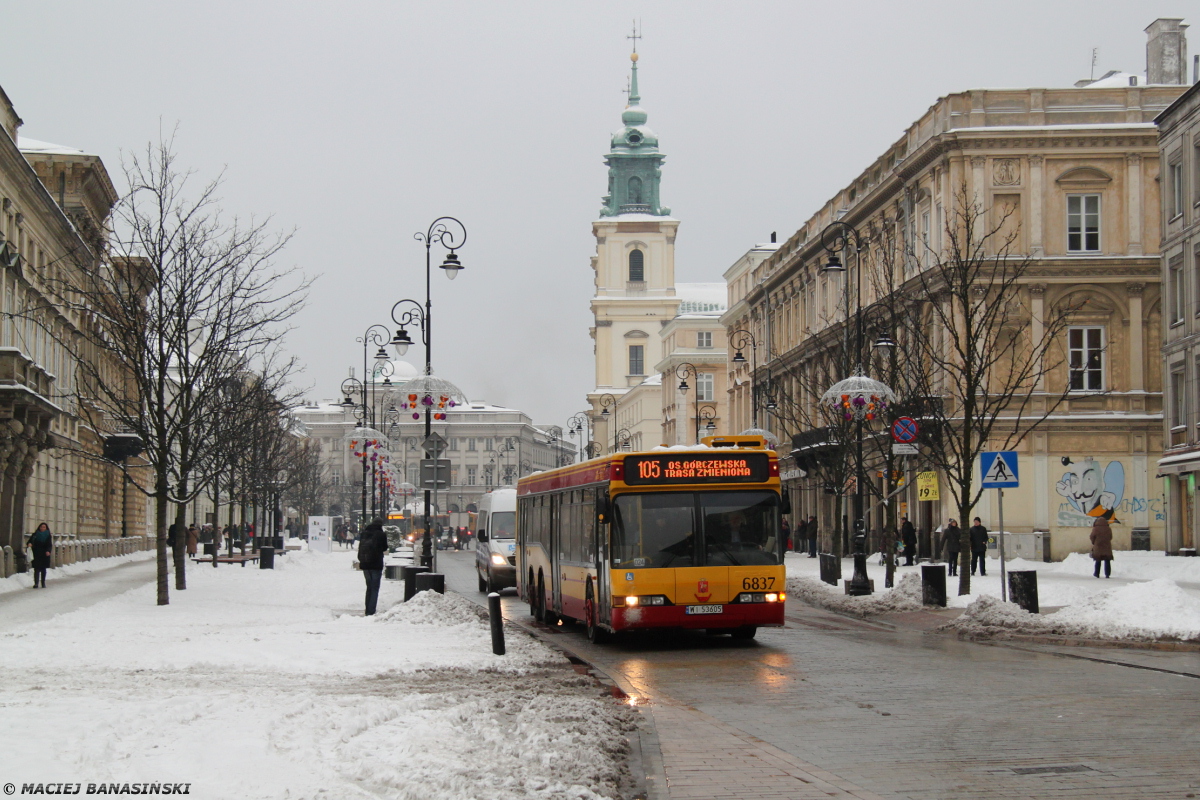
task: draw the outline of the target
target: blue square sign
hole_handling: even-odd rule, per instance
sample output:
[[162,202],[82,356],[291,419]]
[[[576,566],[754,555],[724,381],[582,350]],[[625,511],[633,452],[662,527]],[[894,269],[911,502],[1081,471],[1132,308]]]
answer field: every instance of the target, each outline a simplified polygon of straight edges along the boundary
[[1019,486],[1017,452],[1013,451],[991,451],[981,453],[980,462],[983,488],[1015,488]]

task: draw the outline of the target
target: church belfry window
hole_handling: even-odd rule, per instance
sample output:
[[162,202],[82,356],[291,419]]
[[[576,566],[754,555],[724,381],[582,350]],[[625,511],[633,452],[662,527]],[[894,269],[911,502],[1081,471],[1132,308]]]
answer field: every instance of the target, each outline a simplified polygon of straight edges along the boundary
[[642,193],[642,179],[637,175],[630,177],[628,185],[629,191],[629,204],[643,204]]
[[633,249],[629,254],[629,275],[628,280],[631,282],[643,282],[645,279],[644,266],[644,253],[639,249]]

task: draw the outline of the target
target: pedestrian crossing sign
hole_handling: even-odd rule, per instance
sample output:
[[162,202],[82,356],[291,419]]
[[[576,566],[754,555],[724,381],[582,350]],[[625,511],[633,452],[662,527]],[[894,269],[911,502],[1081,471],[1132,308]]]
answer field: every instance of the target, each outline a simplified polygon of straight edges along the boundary
[[983,488],[1014,488],[1019,487],[1017,451],[993,451],[981,453],[980,462]]

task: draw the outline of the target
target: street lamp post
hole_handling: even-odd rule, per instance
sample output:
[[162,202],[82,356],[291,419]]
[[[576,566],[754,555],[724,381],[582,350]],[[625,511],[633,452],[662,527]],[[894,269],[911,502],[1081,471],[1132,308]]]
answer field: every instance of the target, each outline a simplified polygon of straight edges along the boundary
[[620,452],[623,446],[630,445],[632,440],[632,434],[628,429],[620,428],[614,432],[613,453]]
[[700,439],[701,421],[707,421],[707,425],[703,426],[708,436],[715,435],[715,420],[717,416],[717,410],[715,406],[711,405],[698,406],[696,417],[696,429],[695,431],[697,443],[699,443]]
[[[440,267],[452,281],[463,267],[456,252],[465,244],[467,233],[464,225],[456,218],[445,216],[433,221],[425,232],[414,233],[414,238],[424,244],[426,251],[426,293],[423,307],[417,300],[405,299],[394,304],[391,314],[393,321],[399,326],[391,342],[399,356],[403,356],[412,341],[406,329],[408,325],[417,325],[421,332],[421,340],[425,350],[425,377],[431,376],[432,309],[431,304],[431,248],[435,242],[449,251]],[[431,487],[424,487],[424,522],[425,530],[422,542],[421,564],[432,569],[434,556],[431,528]],[[429,442],[432,431],[432,398],[427,396],[421,400],[424,407],[424,427],[425,441]],[[427,443],[425,458],[434,458]]]
[[758,429],[758,401],[757,388],[755,384],[757,365],[757,342],[749,330],[739,329],[732,332],[731,337],[731,343],[735,349],[735,354],[731,361],[736,364],[743,364],[747,361],[742,351],[748,344],[752,352],[751,359],[750,382],[752,418],[752,428]]
[[[686,378],[690,375],[696,382],[695,393],[695,413],[694,422],[695,444],[700,444],[700,433],[702,414],[699,380],[699,373],[696,366],[689,362],[683,362],[677,366],[675,371],[680,380],[678,388],[685,396],[689,388]],[[710,434],[715,431],[715,425],[712,421],[718,416],[716,406],[703,406],[705,410],[703,419],[709,420]]]
[[570,433],[579,437],[579,452],[581,461],[586,458],[584,445],[591,442],[591,418],[586,412],[578,412],[569,418],[568,422]]
[[[854,516],[854,575],[847,589],[850,595],[864,595],[872,593],[866,569],[864,504],[863,500],[864,424],[885,412],[889,403],[895,403],[895,395],[889,387],[866,376],[863,360],[863,311],[861,290],[862,256],[865,242],[853,227],[843,222],[834,221],[821,232],[821,242],[829,257],[823,269],[828,274],[845,273],[845,268],[838,253],[853,246],[855,259],[854,374],[831,387],[822,397],[822,402],[847,421],[854,421],[856,430]],[[846,318],[850,317],[849,281],[845,282]]]

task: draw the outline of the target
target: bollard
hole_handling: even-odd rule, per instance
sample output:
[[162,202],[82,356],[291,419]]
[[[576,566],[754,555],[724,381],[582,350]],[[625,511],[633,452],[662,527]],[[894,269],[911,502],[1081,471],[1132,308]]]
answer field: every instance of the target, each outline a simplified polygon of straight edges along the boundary
[[1037,582],[1037,572],[1033,569],[1023,571],[1010,571],[1008,575],[1010,600],[1025,610],[1035,614],[1039,614],[1039,604]]
[[389,580],[399,580],[402,578],[401,569],[402,565],[397,565],[394,564],[390,565],[385,565],[384,570],[384,579]]
[[419,565],[406,565],[401,568],[405,583],[404,594],[404,601],[406,602],[412,598],[416,592],[416,576],[421,573],[430,571],[427,567]]
[[440,573],[425,572],[416,574],[416,592],[431,590],[441,594],[445,594],[445,575]]
[[272,547],[264,547],[259,548],[259,561],[260,569],[274,569],[274,561],[275,549]]
[[921,569],[922,577],[922,598],[923,605],[946,607],[947,603],[947,570],[945,565],[940,564],[936,565],[922,565]]
[[498,592],[493,592],[488,595],[488,607],[493,653],[497,655],[505,655],[506,651],[505,646],[502,614],[501,616],[500,596]]
[[820,577],[822,581],[834,586],[838,585],[842,578],[841,561],[837,556],[831,554],[819,553]]

